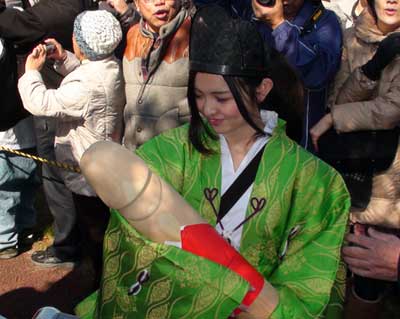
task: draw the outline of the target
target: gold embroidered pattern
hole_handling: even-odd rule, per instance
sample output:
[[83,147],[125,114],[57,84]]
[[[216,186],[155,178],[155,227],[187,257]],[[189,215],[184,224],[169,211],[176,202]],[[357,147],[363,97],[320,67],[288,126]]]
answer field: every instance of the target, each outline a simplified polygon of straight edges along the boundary
[[252,246],[242,253],[243,257],[252,265],[258,265],[259,263],[259,259],[261,248],[262,243],[258,243],[258,244]]
[[120,255],[116,255],[109,258],[105,261],[104,270],[105,268],[105,273],[107,273],[107,276],[110,277],[114,275],[119,270],[120,260],[119,262]]
[[136,298],[132,298],[122,291],[122,293],[118,294],[117,293],[116,299],[117,303],[122,310],[127,313],[129,312],[133,312],[137,311],[136,300]]
[[117,280],[115,279],[110,279],[104,283],[102,288],[103,292],[103,301],[105,302],[112,298],[115,292],[117,285]]
[[139,269],[144,268],[148,266],[157,258],[157,254],[155,250],[152,247],[148,246],[143,246],[138,255],[138,264],[137,268]]
[[168,317],[168,304],[164,304],[162,305],[152,309],[147,313],[145,318],[148,319],[167,319]]
[[210,306],[214,302],[218,295],[218,289],[216,289],[207,285],[202,289],[196,299],[194,309],[194,313],[198,313],[202,310],[205,309]]
[[119,244],[120,240],[120,234],[117,232],[113,232],[107,236],[105,246],[106,244],[106,250],[110,253],[114,252],[117,248]]
[[172,285],[171,280],[167,279],[162,281],[161,281],[154,284],[151,288],[151,290],[149,304],[154,304],[162,300],[167,298],[171,292]]
[[317,294],[326,294],[327,292],[327,286],[328,288],[331,284],[332,286],[332,282],[319,278],[315,278],[313,279],[303,280],[303,282],[304,286],[309,288],[312,291]]
[[222,285],[223,287],[223,292],[228,295],[231,294],[238,284],[240,280],[240,279],[237,275],[232,272],[230,273],[228,273],[226,277],[225,277]]
[[194,288],[203,286],[205,284],[204,280],[208,277],[210,270],[207,264],[199,263],[197,258],[189,256],[185,258],[184,264],[190,265],[190,269],[187,269],[187,271],[183,271],[181,277],[179,278],[181,282],[181,287]]

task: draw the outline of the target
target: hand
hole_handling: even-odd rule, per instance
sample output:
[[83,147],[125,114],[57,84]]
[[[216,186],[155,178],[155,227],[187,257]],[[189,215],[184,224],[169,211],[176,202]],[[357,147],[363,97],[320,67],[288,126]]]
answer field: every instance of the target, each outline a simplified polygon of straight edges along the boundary
[[106,0],[107,4],[111,6],[113,8],[121,15],[125,13],[128,9],[128,6],[125,0]]
[[42,68],[46,60],[46,50],[45,45],[41,44],[40,44],[34,48],[32,52],[28,55],[25,65],[25,71],[31,70],[35,70],[40,71]]
[[318,141],[321,136],[333,126],[333,119],[331,113],[328,113],[316,124],[310,129],[310,133],[313,145],[315,150],[318,152]]
[[63,48],[61,44],[54,39],[52,38],[50,38],[43,41],[47,44],[51,44],[55,46],[55,48],[52,52],[48,53],[47,52],[47,57],[54,60],[59,61],[63,61],[66,59],[67,55],[66,51]]
[[255,17],[260,20],[270,25],[272,29],[274,29],[279,26],[279,25],[285,21],[284,17],[283,6],[282,0],[276,0],[275,6],[271,7],[263,6],[258,3],[257,0],[252,0],[252,6]]
[[[279,302],[279,296],[277,291],[271,284],[264,280],[264,284],[263,288],[252,304],[249,306],[243,305],[243,304],[238,307],[242,312],[235,316],[231,316],[232,318],[243,319],[261,319],[268,318],[273,312],[277,306]],[[254,288],[250,287],[249,292],[254,291]]]
[[394,58],[400,53],[400,32],[396,32],[391,34],[381,41],[379,45],[377,50],[371,60],[361,67],[364,74],[370,79],[374,81],[378,80],[382,71],[387,65],[391,63]]
[[400,250],[400,240],[397,236],[380,232],[370,227],[367,232],[371,236],[348,234],[346,238],[349,242],[358,246],[347,246],[342,249],[343,256],[351,271],[356,274],[364,277],[392,281],[398,281],[398,265]]

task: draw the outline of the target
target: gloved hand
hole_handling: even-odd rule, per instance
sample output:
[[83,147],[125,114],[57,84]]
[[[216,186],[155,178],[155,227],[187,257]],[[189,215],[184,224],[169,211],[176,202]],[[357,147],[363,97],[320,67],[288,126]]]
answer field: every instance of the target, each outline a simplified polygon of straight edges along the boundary
[[364,74],[370,79],[374,81],[378,80],[380,78],[381,72],[395,57],[398,54],[400,54],[400,32],[397,32],[390,35],[380,42],[379,46],[377,50],[371,60],[361,67]]

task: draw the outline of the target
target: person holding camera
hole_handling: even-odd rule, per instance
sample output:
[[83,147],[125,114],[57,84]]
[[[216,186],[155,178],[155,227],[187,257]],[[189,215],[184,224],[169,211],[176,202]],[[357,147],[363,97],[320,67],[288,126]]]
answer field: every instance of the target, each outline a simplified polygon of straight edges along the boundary
[[284,55],[290,65],[296,69],[304,84],[305,90],[303,125],[302,133],[298,140],[301,141],[301,145],[308,150],[313,150],[313,146],[309,137],[309,129],[325,115],[328,90],[330,84],[339,68],[341,54],[342,36],[341,26],[335,13],[325,9],[320,0],[248,0],[244,1],[236,0],[230,1],[198,0],[194,2],[199,6],[215,2],[225,7],[229,7],[233,14],[248,20],[254,20],[265,41]]
[[[44,43],[54,45],[55,49],[52,53],[46,52],[46,46],[42,44],[38,45],[28,57],[26,62],[25,73],[18,82],[19,91],[25,108],[34,115],[56,118],[57,122],[55,145],[57,161],[76,166],[83,152],[93,143],[100,140],[110,140],[120,143],[122,134],[122,116],[125,99],[121,63],[114,55],[114,51],[121,40],[122,34],[120,24],[112,14],[104,10],[93,11],[85,11],[77,16],[74,23],[73,40],[74,54],[63,49],[61,45],[54,39],[47,39]],[[92,257],[98,280],[100,276],[102,240],[108,222],[109,210],[96,195],[92,188],[88,185],[82,175],[73,171],[62,170],[62,176],[65,184],[72,191],[74,204],[77,212],[78,239],[87,250],[82,252]],[[59,88],[55,89],[47,89],[39,72],[47,58],[56,60],[55,67],[58,72],[65,76]]]

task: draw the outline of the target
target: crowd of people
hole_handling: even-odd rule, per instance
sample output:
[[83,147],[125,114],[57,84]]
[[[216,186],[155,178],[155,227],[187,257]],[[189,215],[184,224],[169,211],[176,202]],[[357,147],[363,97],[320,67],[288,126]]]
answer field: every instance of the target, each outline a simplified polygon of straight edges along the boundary
[[[400,200],[398,130],[400,119],[400,0],[317,1],[313,0],[137,0],[128,3],[124,0],[0,0],[0,79],[2,93],[0,137],[0,260],[16,257],[24,246],[32,243],[36,216],[34,201],[38,185],[42,182],[47,204],[53,217],[54,241],[48,248],[34,252],[31,257],[34,264],[47,267],[72,267],[88,256],[95,270],[95,292],[76,307],[78,318],[113,318],[129,316],[141,318],[318,318],[342,318],[345,298],[347,319],[362,311],[365,318],[379,318],[384,295],[400,293]],[[386,164],[379,167],[380,154],[370,154],[367,159],[353,155],[357,145],[369,150],[374,142],[394,151],[383,158]],[[65,169],[45,164],[40,167],[28,154],[64,163]],[[364,137],[348,150],[325,136],[339,139]],[[331,162],[330,153],[341,159]],[[382,131],[395,139],[385,138]]]

